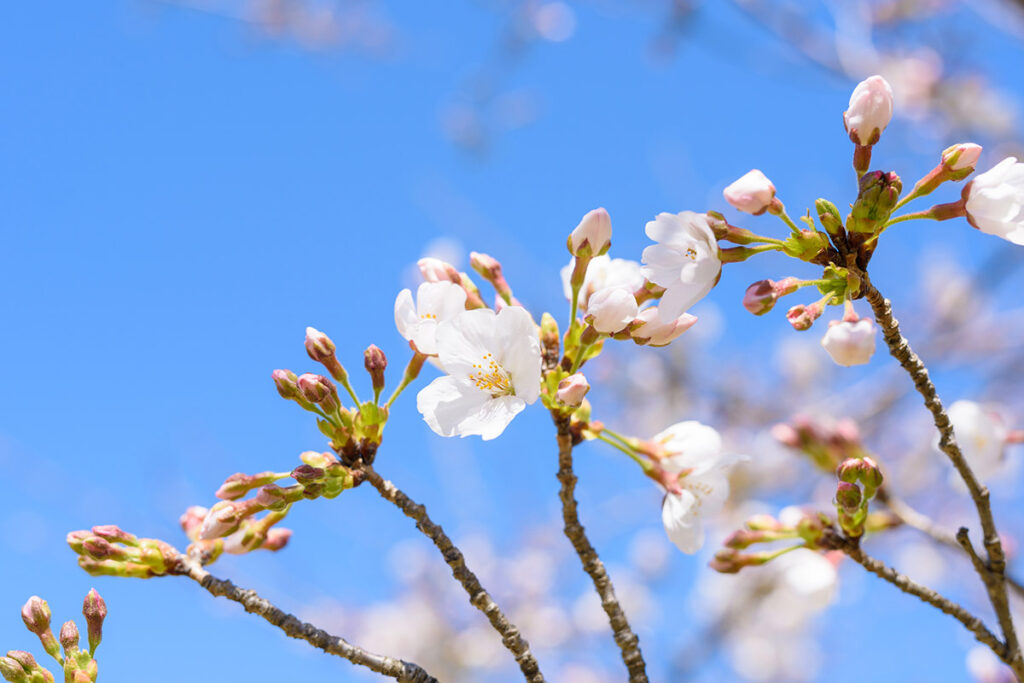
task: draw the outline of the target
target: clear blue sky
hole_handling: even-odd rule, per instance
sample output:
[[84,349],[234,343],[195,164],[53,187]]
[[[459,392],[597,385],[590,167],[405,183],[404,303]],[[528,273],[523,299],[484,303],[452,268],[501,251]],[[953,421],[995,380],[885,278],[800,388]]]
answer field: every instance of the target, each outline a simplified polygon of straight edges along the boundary
[[[452,146],[438,120],[453,94],[493,51],[500,34],[501,16],[474,3],[397,3],[388,10],[400,31],[400,51],[386,61],[254,40],[237,22],[139,2],[63,3],[9,2],[0,19],[0,243],[4,376],[0,402],[0,468],[5,480],[0,516],[0,650],[34,647],[17,614],[21,603],[35,592],[49,599],[57,621],[75,616],[89,586],[97,586],[111,608],[106,639],[99,653],[101,681],[178,681],[218,681],[335,680],[363,680],[346,661],[302,653],[265,623],[212,599],[187,580],[137,581],[87,577],[62,541],[67,531],[105,522],[184,545],[175,520],[188,504],[209,503],[220,481],[232,472],[290,468],[300,451],[323,447],[313,422],[278,397],[269,378],[272,368],[312,369],[301,345],[306,324],[325,330],[359,380],[362,349],[375,342],[389,354],[396,379],[406,353],[392,323],[393,298],[428,242],[443,237],[501,258],[518,296],[534,310],[563,310],[558,270],[566,261],[565,236],[586,210],[602,204],[612,213],[617,255],[639,257],[643,224],[659,211],[721,209],[720,188],[753,166],[765,170],[795,213],[823,194],[841,205],[852,200],[849,145],[839,119],[853,84],[808,67],[729,9],[712,7],[668,61],[652,62],[647,46],[659,29],[658,12],[625,11],[609,16],[582,5],[572,41],[538,46],[508,75],[507,87],[532,91],[541,103],[536,123],[498,135],[483,159]],[[482,529],[511,549],[525,530],[556,518],[555,463],[549,421],[540,409],[527,412],[495,443],[443,441],[431,434],[407,399],[395,412],[378,465],[456,535]],[[396,541],[416,535],[406,520],[365,489],[297,507],[287,524],[297,532],[287,551],[222,561],[215,572],[247,582],[292,610],[326,595],[356,605],[383,599],[394,589],[381,557]],[[961,680],[966,637],[954,622],[865,579],[872,605],[847,600],[831,614],[850,626],[828,629],[830,639],[856,633],[857,647],[834,652],[832,680],[860,680],[865,651],[892,680]],[[582,515],[613,564],[637,527],[659,528],[656,491],[650,490],[650,512],[626,524],[588,514],[603,498],[648,487],[631,465],[595,448],[580,457]],[[896,121],[875,159],[912,177],[927,170],[944,144]],[[728,272],[710,298],[727,311],[728,331],[774,336],[786,330],[782,316],[752,324],[735,303],[745,286],[783,264],[769,261],[741,273]],[[1011,90],[1024,91],[1021,48],[979,25],[988,40],[969,55]],[[932,240],[973,261],[996,245],[957,222],[931,227]],[[705,560],[674,555],[665,613],[684,610],[684,589]],[[876,259],[877,278],[897,285],[901,263],[920,247],[897,237]],[[644,641],[651,662],[665,661],[688,627],[672,618]],[[902,654],[926,640],[935,644],[928,658]],[[728,347],[750,354],[754,341],[740,338]]]

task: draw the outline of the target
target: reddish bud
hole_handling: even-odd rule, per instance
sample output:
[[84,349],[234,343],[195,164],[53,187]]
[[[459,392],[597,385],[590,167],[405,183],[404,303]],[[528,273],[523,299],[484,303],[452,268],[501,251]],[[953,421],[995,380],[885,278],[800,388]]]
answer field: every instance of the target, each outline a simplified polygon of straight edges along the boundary
[[279,394],[286,399],[293,399],[300,396],[300,391],[297,384],[298,377],[292,371],[284,369],[277,369],[273,371],[272,376]]
[[69,620],[63,624],[60,630],[58,639],[67,654],[78,649],[80,636],[78,629],[74,621]]
[[384,372],[387,366],[387,360],[383,351],[375,345],[370,345],[364,353],[364,367],[371,377],[375,393],[379,394],[380,391],[383,390],[385,381]]
[[83,614],[86,620],[90,652],[94,651],[100,643],[102,638],[102,626],[107,614],[107,607],[105,602],[97,591],[93,588],[89,592],[85,598],[83,604]]
[[305,347],[308,354],[312,360],[319,362],[324,362],[334,357],[336,348],[334,343],[327,335],[312,327],[306,327]]
[[51,613],[48,602],[37,596],[31,596],[22,608],[21,615],[26,627],[32,634],[41,635],[50,629]]

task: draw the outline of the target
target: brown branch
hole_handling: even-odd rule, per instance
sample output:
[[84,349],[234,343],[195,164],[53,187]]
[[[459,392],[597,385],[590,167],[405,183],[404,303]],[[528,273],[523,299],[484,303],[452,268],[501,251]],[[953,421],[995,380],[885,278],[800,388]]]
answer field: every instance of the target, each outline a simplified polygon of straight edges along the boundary
[[918,598],[924,602],[957,619],[973,634],[978,641],[986,645],[1005,661],[1007,647],[984,624],[981,619],[932,589],[917,583],[875,558],[868,555],[861,549],[857,540],[843,537],[833,532],[827,536],[828,547],[840,550],[867,570],[905,592]]
[[939,447],[947,456],[964,481],[976,508],[980,520],[987,557],[983,571],[979,571],[998,619],[1006,646],[1000,656],[1013,670],[1019,680],[1024,680],[1024,659],[1021,654],[1010,609],[1005,578],[1006,559],[991,509],[988,488],[979,483],[957,443],[950,420],[923,363],[901,334],[898,322],[893,315],[891,305],[872,284],[866,272],[860,271],[864,295],[871,306],[891,354],[907,372],[924,400],[925,407],[930,411],[940,436]]
[[[883,487],[877,491],[876,497],[879,502],[885,505],[892,514],[902,523],[923,533],[939,543],[948,547],[967,551],[976,567],[975,559],[977,555],[972,544],[964,545],[960,537],[962,532],[966,534],[966,530],[962,528],[955,534],[935,523],[931,518],[915,509]],[[1009,588],[1019,597],[1024,599],[1024,585],[1007,573],[1005,579]]]
[[518,628],[511,622],[480,583],[476,576],[467,566],[461,552],[453,543],[441,527],[433,522],[428,515],[424,506],[413,501],[390,481],[384,479],[368,464],[361,462],[358,466],[364,474],[367,481],[377,489],[381,496],[396,506],[408,517],[416,522],[416,527],[434,543],[451,569],[452,575],[463,587],[469,596],[471,604],[482,612],[501,636],[505,647],[513,653],[526,680],[532,683],[544,683],[544,678],[526,640],[521,635]]
[[178,573],[192,579],[214,596],[223,597],[240,604],[248,612],[256,614],[280,629],[290,637],[303,640],[326,653],[342,657],[355,664],[366,667],[378,673],[395,679],[401,683],[438,683],[437,679],[416,664],[369,652],[281,610],[252,590],[240,588],[228,580],[218,579],[205,570],[197,560],[180,554]]
[[628,670],[631,683],[646,683],[648,679],[638,637],[632,630],[625,614],[616,597],[613,585],[597,552],[589,541],[577,513],[577,502],[574,497],[574,491],[577,480],[573,470],[573,438],[570,432],[568,419],[555,414],[554,418],[558,430],[557,437],[559,452],[559,468],[557,476],[561,484],[559,496],[561,500],[565,534],[571,542],[586,572],[591,578],[609,620],[615,640],[621,650],[621,656]]

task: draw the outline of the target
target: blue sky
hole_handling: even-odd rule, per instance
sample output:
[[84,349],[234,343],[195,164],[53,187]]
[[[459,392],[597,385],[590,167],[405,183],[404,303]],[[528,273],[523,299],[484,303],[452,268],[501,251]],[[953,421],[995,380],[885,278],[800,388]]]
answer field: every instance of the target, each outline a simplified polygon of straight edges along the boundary
[[[398,54],[383,60],[257,40],[238,23],[196,12],[135,2],[62,3],[12,2],[0,23],[0,282],[6,329],[0,340],[6,375],[0,398],[0,468],[7,484],[0,512],[0,650],[32,645],[16,613],[31,593],[49,598],[58,621],[77,615],[82,595],[96,585],[111,608],[99,680],[170,682],[187,666],[190,681],[273,681],[300,669],[312,680],[362,680],[347,663],[302,652],[266,624],[209,597],[185,580],[135,581],[87,577],[63,542],[65,532],[103,522],[184,545],[175,519],[189,504],[208,503],[221,480],[231,472],[289,468],[300,451],[323,447],[314,424],[277,396],[269,377],[275,367],[312,370],[301,344],[306,324],[328,332],[359,382],[362,349],[374,342],[388,353],[396,382],[406,354],[391,321],[394,297],[428,244],[442,237],[501,258],[518,297],[534,310],[564,311],[557,271],[567,261],[564,238],[585,211],[601,204],[613,215],[616,254],[636,258],[645,242],[641,226],[658,211],[721,209],[720,188],[752,167],[764,169],[795,214],[821,195],[843,204],[853,199],[850,147],[839,120],[853,84],[808,67],[727,7],[711,7],[669,60],[651,60],[649,42],[659,29],[658,12],[577,10],[576,34],[567,43],[538,45],[510,72],[505,86],[537,97],[540,115],[530,126],[497,134],[483,158],[456,148],[446,136],[439,119],[458,90],[492,52],[502,27],[500,14],[471,3],[451,3],[441,12],[421,2],[387,8],[400,33]],[[456,535],[484,530],[509,550],[528,528],[550,522],[556,515],[553,439],[547,417],[538,409],[518,418],[499,442],[443,442],[422,425],[409,395],[395,411],[378,465]],[[409,523],[365,489],[298,507],[288,520],[296,535],[287,551],[222,561],[215,573],[245,580],[292,609],[326,595],[358,605],[386,598],[394,588],[379,562],[395,541],[415,535]],[[875,597],[869,611],[846,599],[832,614],[848,625],[865,651],[884,646],[888,680],[961,680],[964,637],[957,625],[883,586],[863,584]],[[659,527],[656,491],[629,525],[586,513],[620,490],[648,487],[631,465],[595,447],[580,454],[582,515],[612,562],[621,559],[633,530]],[[735,304],[746,285],[790,265],[767,259],[725,277],[710,298],[728,313],[725,349],[751,354],[750,331],[771,339],[787,331],[782,315],[751,322]],[[947,141],[897,119],[876,154],[875,163],[900,169],[906,181],[928,170]],[[979,24],[988,39],[968,56],[1011,91],[1024,92],[1020,46]],[[929,227],[928,241],[973,261],[999,246],[954,221]],[[876,280],[901,285],[901,265],[921,249],[920,241],[900,236],[876,256]],[[676,555],[668,611],[674,611],[701,561]],[[837,650],[833,680],[853,680],[862,652]],[[648,634],[649,661],[667,660],[678,633]],[[930,657],[904,661],[893,641],[910,645],[924,638],[940,645]]]

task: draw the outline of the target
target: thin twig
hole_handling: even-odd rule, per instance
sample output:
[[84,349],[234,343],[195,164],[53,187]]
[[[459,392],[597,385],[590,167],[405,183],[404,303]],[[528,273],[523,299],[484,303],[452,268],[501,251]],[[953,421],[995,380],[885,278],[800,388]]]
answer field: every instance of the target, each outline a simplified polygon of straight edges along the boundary
[[[972,563],[977,556],[972,546],[968,549],[960,539],[960,533],[954,534],[936,523],[931,518],[915,509],[883,487],[876,493],[876,499],[887,507],[890,512],[902,523],[927,535],[937,542],[952,548],[966,550],[972,557]],[[1024,586],[1007,572],[1005,579],[1009,588],[1019,597],[1024,599]]]
[[402,683],[438,683],[437,679],[416,664],[369,652],[281,610],[251,589],[240,588],[230,581],[214,577],[202,567],[197,559],[180,554],[177,573],[192,579],[214,596],[223,597],[242,605],[246,611],[260,616],[290,637],[303,640],[326,653],[342,657],[357,665],[363,666],[383,675],[393,678]]
[[917,597],[924,602],[957,619],[975,636],[977,640],[991,648],[1001,659],[1006,656],[1006,646],[984,624],[981,619],[971,613],[963,607],[929,588],[915,582],[879,560],[868,555],[861,549],[857,540],[843,537],[835,533],[830,533],[827,540],[829,547],[840,550],[867,570],[895,586],[904,592]]
[[1021,654],[1010,609],[1005,578],[1006,559],[991,509],[988,488],[979,483],[957,443],[950,420],[923,363],[911,348],[907,340],[901,335],[898,322],[893,315],[891,305],[872,284],[866,272],[860,271],[864,295],[871,306],[891,354],[908,373],[930,412],[940,436],[939,447],[947,456],[965,483],[976,508],[980,520],[987,557],[984,571],[979,572],[988,592],[990,601],[998,619],[1005,644],[1000,656],[1013,670],[1019,680],[1024,680],[1024,659]]
[[408,517],[415,521],[417,528],[434,543],[451,569],[452,575],[463,587],[469,596],[471,604],[482,612],[501,636],[505,647],[513,653],[526,680],[532,683],[544,683],[544,678],[526,640],[522,637],[518,628],[510,621],[466,564],[463,555],[440,526],[434,523],[428,515],[424,506],[413,501],[390,481],[384,479],[368,464],[361,462],[358,466],[365,475],[366,480],[377,489],[381,496],[396,506]]
[[630,683],[646,683],[648,679],[638,637],[632,630],[625,614],[615,595],[614,587],[597,552],[589,541],[577,513],[577,502],[574,497],[574,491],[577,480],[573,470],[573,438],[569,428],[568,418],[555,415],[559,453],[559,463],[558,478],[561,484],[559,496],[561,501],[565,534],[571,542],[586,572],[591,578],[609,620],[615,640],[621,651],[621,656],[628,670]]

